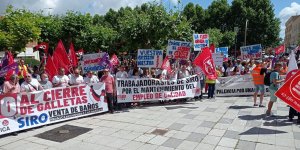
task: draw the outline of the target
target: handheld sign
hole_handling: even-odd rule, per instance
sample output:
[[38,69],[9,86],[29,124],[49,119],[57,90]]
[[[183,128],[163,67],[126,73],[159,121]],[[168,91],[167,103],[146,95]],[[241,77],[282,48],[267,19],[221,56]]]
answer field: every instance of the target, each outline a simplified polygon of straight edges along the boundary
[[203,49],[201,48],[208,47],[209,47],[209,35],[207,34],[193,34],[194,44],[194,51],[200,51]]
[[137,65],[138,67],[147,68],[161,68],[163,59],[163,51],[161,50],[144,49],[143,49],[139,49],[138,51],[137,60]]
[[262,49],[261,44],[255,44],[257,45],[252,45],[240,47],[242,59],[244,60],[249,59],[258,59],[262,57]]
[[278,89],[279,90],[275,93],[275,97],[276,96],[285,102],[299,112],[300,112],[300,71],[297,71],[295,75],[294,75],[284,83],[282,87]]
[[225,56],[224,57],[228,58],[228,47],[220,47],[215,49],[215,53],[221,53]]
[[184,59],[186,60],[190,58],[190,52],[191,46],[191,42],[178,41],[174,40],[170,40],[168,41],[167,54],[169,56],[171,56],[171,58],[180,59]]

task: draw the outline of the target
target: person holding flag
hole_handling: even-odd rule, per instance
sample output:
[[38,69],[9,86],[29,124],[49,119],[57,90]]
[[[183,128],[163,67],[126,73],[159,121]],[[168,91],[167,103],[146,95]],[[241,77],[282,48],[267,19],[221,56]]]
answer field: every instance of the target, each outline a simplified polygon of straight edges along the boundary
[[22,84],[25,80],[25,78],[28,73],[28,69],[26,65],[25,66],[25,62],[24,59],[20,59],[19,62],[19,67],[18,65],[19,73],[18,72],[19,80],[19,84]]

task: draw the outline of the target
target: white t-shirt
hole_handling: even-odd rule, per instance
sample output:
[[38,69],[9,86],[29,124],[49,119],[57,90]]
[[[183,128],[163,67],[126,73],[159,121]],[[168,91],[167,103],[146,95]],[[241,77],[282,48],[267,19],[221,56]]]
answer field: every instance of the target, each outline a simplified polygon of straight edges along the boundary
[[21,85],[21,92],[31,92],[39,90],[42,90],[40,89],[39,88],[40,84],[37,79],[32,78],[30,83],[27,83],[25,80]]
[[80,75],[77,77],[74,75],[70,75],[70,78],[69,83],[72,85],[76,85],[84,83],[83,77]]
[[45,82],[44,84],[44,82],[40,82],[40,83],[43,88],[44,89],[48,89],[52,88],[52,83],[49,81]]
[[180,70],[179,73],[179,77],[180,79],[185,78],[190,76],[189,71],[187,70],[184,71]]
[[121,71],[123,72],[119,71],[116,73],[116,78],[128,78],[128,75],[126,71]]
[[84,83],[98,83],[99,81],[98,77],[94,75],[93,74],[91,78],[87,77],[84,78]]
[[57,87],[67,87],[68,86],[69,78],[69,77],[65,75],[61,76],[59,75],[57,75],[53,77],[52,82],[54,84],[59,83],[63,83]]

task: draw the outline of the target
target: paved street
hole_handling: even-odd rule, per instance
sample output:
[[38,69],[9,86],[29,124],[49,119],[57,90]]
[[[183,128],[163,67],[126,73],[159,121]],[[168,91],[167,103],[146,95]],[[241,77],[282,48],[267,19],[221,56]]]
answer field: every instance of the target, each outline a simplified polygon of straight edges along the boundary
[[[0,149],[15,150],[15,149],[24,150],[28,149],[32,150],[51,149],[49,150],[61,149],[114,150],[112,149],[133,150],[138,149],[153,150],[151,149],[164,150],[178,149],[187,150],[211,150],[209,149],[222,150],[238,149],[245,150],[276,150],[287,150],[300,149],[300,127],[295,123],[287,122],[288,108],[285,103],[281,102],[274,105],[276,117],[266,117],[264,114],[266,108],[252,107],[253,103],[251,97],[229,97],[227,98],[217,98],[214,100],[208,100],[192,102],[176,105],[169,104],[163,105],[152,105],[150,104],[145,107],[125,110],[119,113],[111,114],[103,114],[74,120],[30,130],[20,133],[16,136],[8,136],[0,138]],[[93,129],[76,137],[60,143],[39,138],[36,135],[64,125],[69,125],[83,127]]]

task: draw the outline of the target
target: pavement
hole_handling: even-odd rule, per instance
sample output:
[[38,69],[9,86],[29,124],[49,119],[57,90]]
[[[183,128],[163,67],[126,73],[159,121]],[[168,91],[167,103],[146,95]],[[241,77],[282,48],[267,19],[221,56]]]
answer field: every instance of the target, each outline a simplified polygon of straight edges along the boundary
[[[284,102],[278,101],[274,106],[274,113],[277,117],[268,117],[264,115],[266,108],[253,107],[252,97],[218,97],[215,99],[206,99],[202,101],[193,101],[185,103],[175,104],[150,104],[140,107],[124,110],[114,114],[109,113],[96,115],[32,129],[20,133],[16,136],[5,136],[0,139],[0,150],[24,150],[28,149],[33,150],[41,150],[46,149],[50,150],[63,149],[71,149],[75,150],[79,149],[94,150],[134,150],[138,149],[153,150],[170,150],[174,149],[181,150],[231,150],[235,149],[246,150],[291,150],[300,149],[300,129],[296,122],[288,122],[288,108]],[[68,125],[87,128],[91,129],[78,136],[62,142],[57,142],[40,138],[37,135],[65,125]],[[265,97],[265,104],[269,101],[269,97]],[[61,133],[67,134],[66,131]]]

